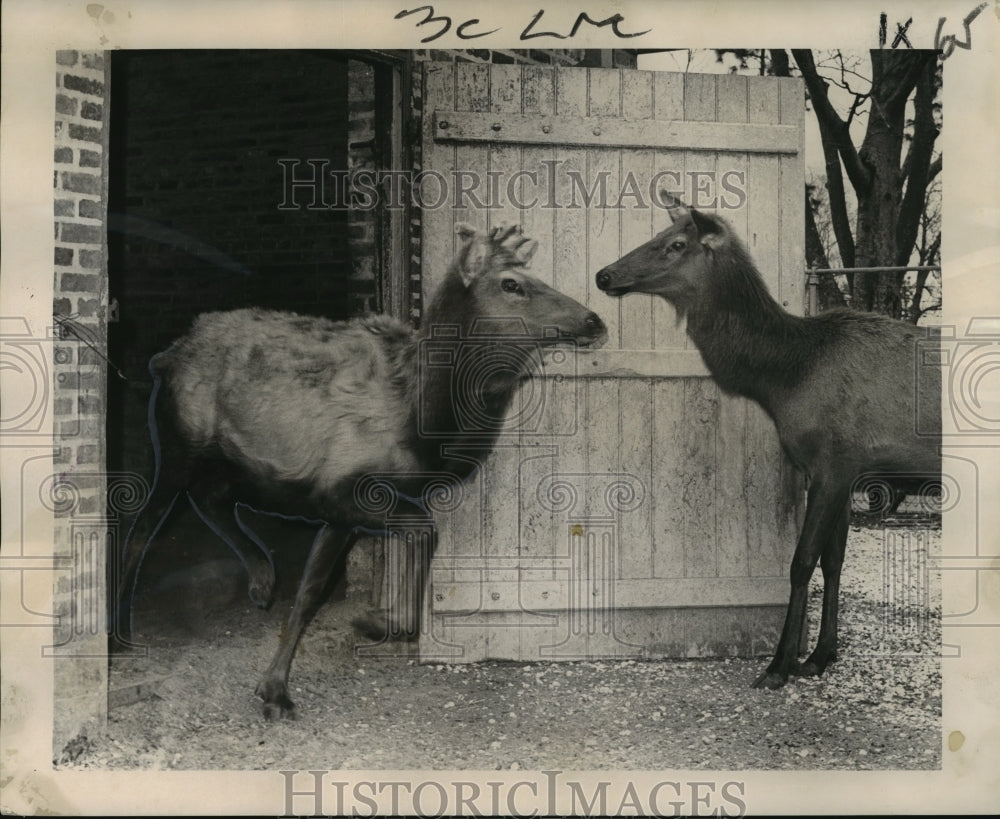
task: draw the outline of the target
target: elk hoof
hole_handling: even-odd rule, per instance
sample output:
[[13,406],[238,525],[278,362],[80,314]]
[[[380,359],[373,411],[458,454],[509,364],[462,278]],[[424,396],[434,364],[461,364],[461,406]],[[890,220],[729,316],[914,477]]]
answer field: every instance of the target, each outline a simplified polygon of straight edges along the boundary
[[821,656],[814,654],[792,672],[798,676],[804,676],[808,677],[821,676],[829,663],[836,659],[836,654],[829,657]]
[[809,677],[818,676],[822,675],[824,668],[812,660],[808,660],[803,663],[793,672],[796,676]]
[[762,689],[775,690],[784,686],[787,681],[787,674],[781,673],[774,671],[766,671],[755,681],[752,687],[758,689]]
[[293,720],[297,719],[296,709],[294,704],[286,695],[275,701],[263,703],[263,713],[266,721],[270,722],[282,719]]
[[257,686],[256,692],[263,700],[263,714],[268,723],[277,719],[285,719],[292,720],[296,719],[296,707],[287,694],[287,690],[284,685],[279,686],[263,682]]

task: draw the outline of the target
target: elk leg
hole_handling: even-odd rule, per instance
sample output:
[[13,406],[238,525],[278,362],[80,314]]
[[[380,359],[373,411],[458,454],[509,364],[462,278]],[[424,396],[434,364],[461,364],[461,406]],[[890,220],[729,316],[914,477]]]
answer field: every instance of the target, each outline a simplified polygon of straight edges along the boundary
[[313,543],[294,602],[282,630],[277,650],[255,691],[263,699],[263,714],[268,721],[276,717],[295,718],[295,707],[288,695],[287,682],[291,664],[298,641],[305,626],[309,621],[322,601],[327,582],[338,559],[354,539],[354,534],[326,526],[319,530]]
[[193,509],[209,528],[229,546],[241,561],[248,574],[249,597],[258,607],[265,608],[270,604],[275,584],[275,572],[271,556],[260,541],[250,536],[239,520],[237,507],[226,481],[213,473],[211,478],[204,479],[188,493],[188,499]]
[[149,544],[169,517],[181,489],[176,483],[158,480],[127,534],[119,565],[121,573],[117,581],[115,612],[111,626],[114,641],[123,646],[128,645],[132,630],[132,609],[138,573]]
[[841,571],[845,554],[850,515],[850,503],[844,505],[843,511],[833,530],[820,559],[824,582],[823,604],[821,626],[816,648],[797,672],[800,676],[817,676],[822,674],[829,663],[837,659],[839,588]]
[[838,519],[847,505],[849,489],[838,484],[828,485],[815,480],[809,487],[805,520],[792,561],[790,573],[791,591],[784,624],[774,657],[766,670],[755,682],[752,687],[774,689],[784,686],[790,673],[797,669],[797,658],[803,620],[807,605],[809,580],[822,551],[829,540],[831,529],[837,525]]

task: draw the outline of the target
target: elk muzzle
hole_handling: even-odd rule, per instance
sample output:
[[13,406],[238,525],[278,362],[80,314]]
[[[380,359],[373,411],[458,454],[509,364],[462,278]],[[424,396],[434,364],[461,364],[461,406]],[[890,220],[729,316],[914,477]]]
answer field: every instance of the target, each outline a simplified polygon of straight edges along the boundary
[[604,268],[597,273],[595,277],[596,285],[601,291],[611,296],[621,296],[630,291],[629,287],[619,282],[615,281],[615,272],[612,265]]
[[591,312],[584,321],[585,329],[585,334],[581,337],[580,342],[586,346],[597,347],[604,343],[607,337],[607,329],[602,319],[595,313]]

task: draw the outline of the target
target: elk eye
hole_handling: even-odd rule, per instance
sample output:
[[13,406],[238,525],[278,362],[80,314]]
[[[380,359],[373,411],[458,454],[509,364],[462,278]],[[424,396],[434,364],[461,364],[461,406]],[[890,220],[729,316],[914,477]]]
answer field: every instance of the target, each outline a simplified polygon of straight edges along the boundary
[[503,291],[508,292],[522,294],[523,296],[523,290],[520,284],[517,280],[510,278],[506,278],[501,281],[501,287]]
[[677,252],[683,251],[685,248],[685,243],[681,241],[676,241],[671,244],[670,249]]

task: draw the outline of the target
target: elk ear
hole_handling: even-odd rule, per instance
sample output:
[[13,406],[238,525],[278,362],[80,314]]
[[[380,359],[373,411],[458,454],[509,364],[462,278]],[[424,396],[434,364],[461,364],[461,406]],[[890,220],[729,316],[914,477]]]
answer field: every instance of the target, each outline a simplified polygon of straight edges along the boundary
[[658,196],[661,204],[667,211],[672,221],[675,222],[687,216],[690,210],[680,199],[664,189],[659,189]]
[[724,234],[725,230],[724,225],[717,219],[691,208],[690,214],[698,235],[699,242],[710,249],[716,249],[724,243],[725,239]]
[[472,283],[486,269],[486,262],[489,252],[489,240],[480,234],[472,225],[463,222],[456,224],[455,231],[460,240],[461,245],[459,249],[457,260],[457,269],[465,287],[469,287]]
[[475,227],[465,222],[460,222],[455,225],[455,233],[460,238],[463,243],[467,243],[476,235],[477,231]]

